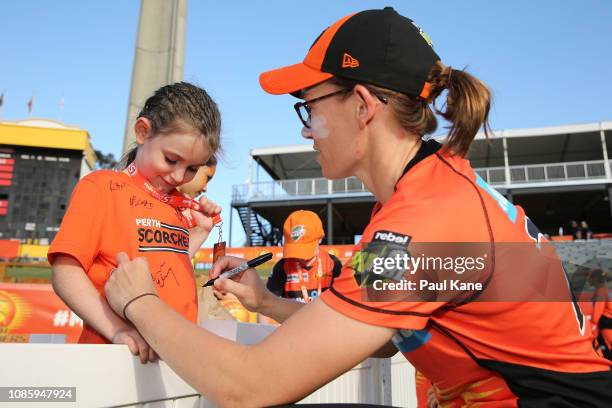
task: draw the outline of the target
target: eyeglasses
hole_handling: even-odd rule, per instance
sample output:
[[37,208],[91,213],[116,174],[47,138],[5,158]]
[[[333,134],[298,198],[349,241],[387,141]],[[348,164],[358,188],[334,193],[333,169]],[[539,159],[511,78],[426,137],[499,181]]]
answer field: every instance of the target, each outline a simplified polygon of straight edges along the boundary
[[[294,104],[294,109],[295,109],[300,120],[305,127],[309,129],[311,128],[311,107],[314,103],[330,97],[346,93],[349,93],[353,91],[353,89],[341,89],[325,95],[319,97]],[[389,103],[387,99],[376,94],[370,91],[374,95],[385,104]]]
[[305,127],[309,129],[311,128],[311,105],[322,100],[338,95],[345,93],[352,92],[352,90],[343,89],[309,100],[302,101],[295,104],[294,107],[297,113],[300,120]]

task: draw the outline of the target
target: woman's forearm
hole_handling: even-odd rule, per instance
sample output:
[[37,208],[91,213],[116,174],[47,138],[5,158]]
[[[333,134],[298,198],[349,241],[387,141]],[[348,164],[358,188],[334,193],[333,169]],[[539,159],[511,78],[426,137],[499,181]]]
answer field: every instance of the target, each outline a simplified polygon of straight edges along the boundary
[[[280,323],[282,323],[292,315],[305,306],[305,303],[300,302],[285,298],[282,298],[269,291],[268,291],[261,306],[257,312],[269,317]],[[394,356],[399,351],[391,341],[371,355],[371,357],[378,358],[388,358]]]
[[266,339],[256,345],[246,346],[221,338],[190,323],[154,296],[145,296],[132,303],[127,310],[127,316],[146,340],[175,372],[196,389],[219,406],[244,408],[276,405],[299,400],[345,371],[353,367],[387,342],[393,333],[391,329],[369,326],[351,319],[330,309],[320,300],[303,307]]
[[267,289],[261,305],[257,311],[262,314],[271,318],[280,323],[284,322],[286,320],[292,315],[303,307],[306,304],[296,301],[280,297],[271,292]]
[[[157,293],[146,262],[142,257],[132,260],[124,253],[118,253],[118,267],[106,283],[105,290],[110,304],[117,313],[126,310],[127,317],[147,342],[173,370],[200,392],[221,406],[246,408],[277,405],[301,399],[342,373],[348,370],[377,350],[392,337],[395,329],[373,326],[354,320],[332,309],[319,299],[304,306],[294,305],[298,310],[262,342],[250,346],[240,345],[219,337],[191,324],[155,296],[141,295]],[[218,266],[228,261],[225,257]]]
[[[156,297],[146,296],[130,305],[127,312],[128,317],[147,341],[156,351],[164,361],[168,363],[174,371],[203,395],[213,400],[217,404],[224,407],[228,406],[245,407],[251,406],[252,401],[242,401],[242,397],[248,388],[249,378],[258,378],[257,373],[253,372],[245,362],[244,357],[247,347],[219,337],[192,324],[180,316]],[[155,320],[149,317],[155,315]]]

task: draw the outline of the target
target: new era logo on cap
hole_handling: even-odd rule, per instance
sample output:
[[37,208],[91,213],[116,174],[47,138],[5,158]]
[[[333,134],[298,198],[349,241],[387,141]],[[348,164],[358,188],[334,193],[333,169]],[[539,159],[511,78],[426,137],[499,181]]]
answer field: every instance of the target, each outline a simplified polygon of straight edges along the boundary
[[263,89],[273,94],[293,93],[310,87],[336,76],[353,81],[366,83],[424,99],[429,98],[429,89],[428,76],[434,64],[440,59],[433,50],[430,37],[410,19],[399,14],[391,6],[383,9],[367,10],[346,16],[334,23],[321,33],[312,45],[303,62],[263,73],[260,77],[260,83]]
[[344,53],[342,63],[342,68],[354,68],[359,67],[359,61],[347,53]]

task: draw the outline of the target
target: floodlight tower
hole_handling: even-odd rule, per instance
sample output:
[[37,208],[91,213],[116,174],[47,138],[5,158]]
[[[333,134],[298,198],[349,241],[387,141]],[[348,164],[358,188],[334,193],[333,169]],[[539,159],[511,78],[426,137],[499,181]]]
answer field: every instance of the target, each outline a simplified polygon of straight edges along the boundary
[[183,80],[184,56],[184,39],[186,23],[187,0],[142,0],[141,5],[129,101],[123,147],[124,153],[128,150],[135,140],[133,128],[136,117],[142,108],[147,98],[159,87]]

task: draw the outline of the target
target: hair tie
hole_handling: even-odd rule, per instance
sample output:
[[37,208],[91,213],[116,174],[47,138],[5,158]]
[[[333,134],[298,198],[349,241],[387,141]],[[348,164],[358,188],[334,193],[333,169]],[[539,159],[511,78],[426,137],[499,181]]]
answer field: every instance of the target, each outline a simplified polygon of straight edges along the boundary
[[417,100],[420,100],[426,103],[430,103],[431,101],[431,92],[432,84],[428,82],[425,82],[422,90],[420,94],[419,96],[418,94]]

